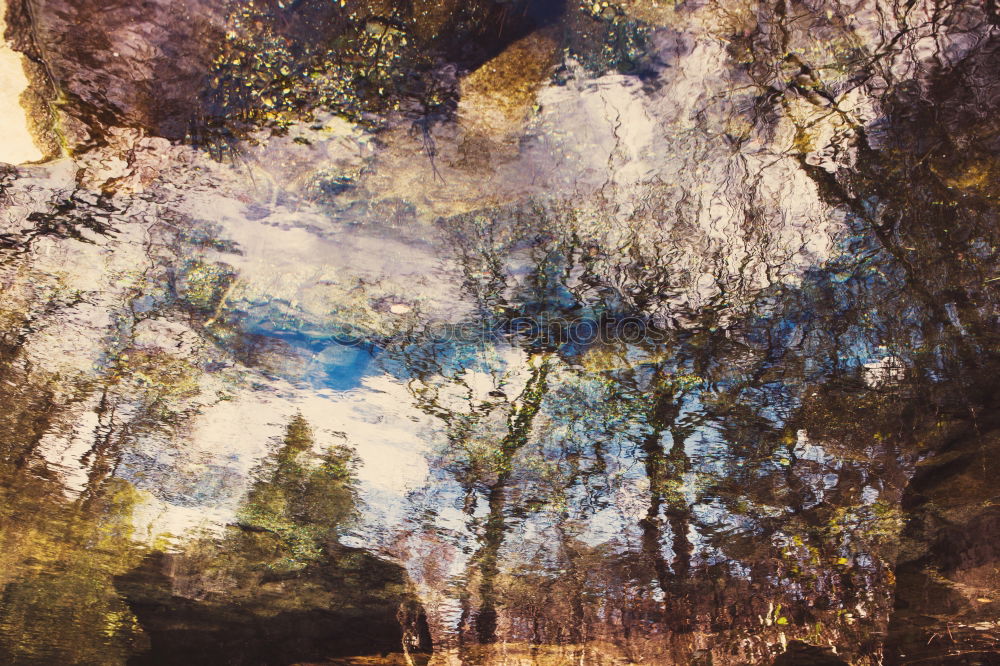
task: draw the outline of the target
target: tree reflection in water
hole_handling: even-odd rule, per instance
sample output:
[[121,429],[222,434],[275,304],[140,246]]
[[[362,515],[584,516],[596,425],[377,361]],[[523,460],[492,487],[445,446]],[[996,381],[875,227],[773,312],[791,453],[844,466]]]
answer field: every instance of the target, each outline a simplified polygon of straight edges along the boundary
[[998,16],[995,3],[891,2],[473,2],[153,2],[115,14],[92,2],[10,0],[7,36],[34,82],[24,101],[49,160],[0,170],[0,539],[0,660],[14,664],[304,663],[497,664],[990,664],[999,661],[997,615],[998,312]]

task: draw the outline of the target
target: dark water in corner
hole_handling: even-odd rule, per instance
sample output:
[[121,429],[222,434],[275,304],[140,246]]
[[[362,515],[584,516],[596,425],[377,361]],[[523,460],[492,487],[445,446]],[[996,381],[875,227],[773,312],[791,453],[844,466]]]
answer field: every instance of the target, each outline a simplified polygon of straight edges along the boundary
[[0,662],[14,664],[1000,664],[998,327],[1000,152],[1000,21],[993,3],[612,2],[296,0],[120,4],[19,0],[9,5],[7,42],[27,56],[34,87],[24,99],[49,160],[0,171]]

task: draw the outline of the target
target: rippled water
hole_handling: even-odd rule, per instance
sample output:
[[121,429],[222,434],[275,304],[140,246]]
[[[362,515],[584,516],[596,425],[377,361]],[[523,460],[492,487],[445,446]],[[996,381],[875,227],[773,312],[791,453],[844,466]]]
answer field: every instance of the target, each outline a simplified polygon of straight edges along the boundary
[[19,100],[43,160],[0,169],[0,662],[14,664],[1000,664],[998,217],[1000,189],[1000,23],[995,2],[843,2],[440,0],[252,0],[110,3],[87,0],[8,0],[6,37],[32,84]]

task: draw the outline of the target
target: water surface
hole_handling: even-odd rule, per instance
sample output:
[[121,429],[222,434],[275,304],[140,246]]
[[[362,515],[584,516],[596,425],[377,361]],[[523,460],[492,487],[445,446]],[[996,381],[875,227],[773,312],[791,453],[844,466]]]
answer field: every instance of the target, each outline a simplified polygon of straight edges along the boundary
[[998,15],[992,3],[617,2],[296,0],[115,4],[54,0],[9,0],[6,37],[32,84],[20,101],[45,160],[0,167],[0,662],[15,664],[1000,664],[997,479],[1000,451],[997,218],[1000,175]]

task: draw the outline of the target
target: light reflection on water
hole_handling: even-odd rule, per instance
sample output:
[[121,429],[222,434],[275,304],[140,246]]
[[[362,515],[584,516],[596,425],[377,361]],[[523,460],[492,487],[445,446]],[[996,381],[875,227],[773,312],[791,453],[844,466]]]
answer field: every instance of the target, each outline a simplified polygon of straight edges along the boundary
[[[10,19],[21,49],[28,33],[59,100],[49,100],[66,156],[0,171],[0,560],[0,662],[16,664],[493,664],[996,663],[996,373],[997,130],[995,120],[996,12],[985,6],[806,5],[508,2],[371,4],[368,0],[223,3],[179,19],[167,2],[109,17],[87,2],[27,0]],[[160,90],[158,104],[102,54],[106,42],[129,64],[142,52]]]

